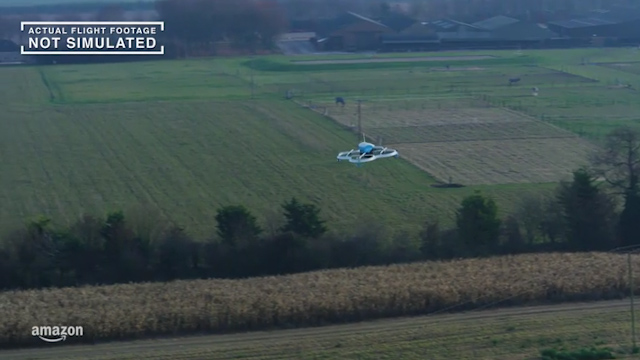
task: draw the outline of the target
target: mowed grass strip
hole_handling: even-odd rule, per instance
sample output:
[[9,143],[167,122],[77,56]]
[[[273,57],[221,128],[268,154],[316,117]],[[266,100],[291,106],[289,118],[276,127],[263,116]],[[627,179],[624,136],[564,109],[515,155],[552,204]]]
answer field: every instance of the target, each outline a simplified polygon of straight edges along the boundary
[[610,346],[617,350],[623,348],[631,337],[629,302],[612,301],[555,306],[541,306],[515,309],[471,312],[465,314],[428,316],[375,321],[327,327],[227,335],[181,337],[168,339],[121,342],[84,346],[62,347],[0,352],[5,360],[36,359],[47,356],[70,359],[241,359],[414,359],[514,359],[535,357],[542,349],[562,346],[571,349],[594,346]]
[[450,179],[454,182],[462,184],[547,183],[570,179],[571,173],[575,168],[588,164],[589,155],[597,148],[581,139],[575,138],[540,138],[536,139],[470,141],[460,141],[425,143],[399,144],[396,147],[407,160],[443,181]]
[[[0,325],[0,341],[4,346],[42,344],[29,334],[33,324],[83,324],[84,337],[73,340],[79,342],[184,333],[242,331],[288,326],[306,326],[342,322],[353,322],[378,318],[435,313],[439,311],[460,311],[495,305],[521,305],[544,302],[612,299],[620,298],[629,292],[626,256],[602,253],[525,255],[364,268],[348,270],[331,270],[277,277],[255,278],[240,280],[205,280],[24,291],[0,292],[0,316],[5,320]],[[640,256],[633,256],[634,271],[640,273]],[[584,270],[596,268],[597,272]]]

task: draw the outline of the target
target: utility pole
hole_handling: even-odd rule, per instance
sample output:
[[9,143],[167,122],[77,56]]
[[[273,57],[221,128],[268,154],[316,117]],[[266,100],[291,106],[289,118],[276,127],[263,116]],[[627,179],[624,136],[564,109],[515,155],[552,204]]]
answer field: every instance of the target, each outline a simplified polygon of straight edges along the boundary
[[358,124],[358,137],[362,136],[361,116],[361,104],[362,100],[359,99],[357,100],[358,104],[357,108]]
[[634,295],[634,287],[633,274],[632,265],[631,252],[629,252],[628,255],[629,282],[630,288],[630,301],[631,319],[632,341],[634,351],[637,348],[636,337],[635,316]]
[[255,57],[252,57],[250,67],[250,73],[251,91],[251,98],[253,101],[254,97],[254,71],[253,66],[254,68],[254,63]]

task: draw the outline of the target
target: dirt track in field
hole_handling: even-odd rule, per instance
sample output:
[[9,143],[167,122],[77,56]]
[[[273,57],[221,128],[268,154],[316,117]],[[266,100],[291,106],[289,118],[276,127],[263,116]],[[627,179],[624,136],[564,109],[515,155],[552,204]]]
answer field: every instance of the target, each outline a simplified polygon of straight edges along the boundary
[[4,360],[16,359],[59,359],[63,358],[86,359],[101,355],[126,356],[131,357],[138,353],[145,353],[167,351],[175,351],[179,349],[198,349],[202,348],[213,349],[235,344],[251,345],[284,339],[289,342],[305,339],[340,338],[340,334],[349,335],[379,331],[380,329],[399,331],[419,327],[449,324],[463,324],[464,322],[485,319],[500,319],[511,318],[515,320],[553,314],[576,314],[592,312],[619,311],[629,306],[629,300],[617,300],[585,303],[571,303],[559,305],[512,308],[451,314],[401,318],[323,327],[223,335],[208,335],[123,342],[116,342],[93,345],[70,345],[52,344],[46,348],[0,351],[0,358]]
[[444,61],[482,60],[493,59],[496,57],[484,55],[485,56],[453,56],[431,57],[420,57],[388,58],[353,59],[329,60],[305,60],[293,61],[291,62],[300,65],[336,64],[347,64],[370,63],[406,62]]

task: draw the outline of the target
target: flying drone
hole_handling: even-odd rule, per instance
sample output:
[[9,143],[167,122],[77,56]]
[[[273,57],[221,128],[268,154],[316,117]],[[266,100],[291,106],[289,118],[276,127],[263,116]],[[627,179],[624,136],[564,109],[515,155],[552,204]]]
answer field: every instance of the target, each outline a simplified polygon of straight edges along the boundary
[[365,138],[364,141],[358,144],[358,149],[353,149],[349,151],[340,152],[337,157],[337,161],[348,161],[359,166],[364,163],[371,162],[378,159],[388,158],[393,157],[398,158],[399,155],[397,150],[381,146],[377,146],[367,142]]

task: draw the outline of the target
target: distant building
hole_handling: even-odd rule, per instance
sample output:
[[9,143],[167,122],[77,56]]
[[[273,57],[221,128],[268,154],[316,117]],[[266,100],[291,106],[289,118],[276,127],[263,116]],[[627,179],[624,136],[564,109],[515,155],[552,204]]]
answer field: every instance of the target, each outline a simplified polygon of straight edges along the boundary
[[396,32],[401,32],[407,29],[412,26],[418,22],[417,20],[413,18],[403,14],[395,12],[392,12],[384,16],[374,19],[378,22],[387,26]]
[[316,38],[312,39],[318,50],[327,51],[371,51],[378,50],[381,42],[382,35],[396,33],[393,29],[382,23],[358,14],[351,12],[345,14],[325,23],[318,29]]
[[630,9],[598,10],[590,12],[586,17],[550,22],[548,25],[550,29],[562,36],[574,38],[589,42],[595,45],[619,45],[632,44],[636,45],[640,40],[640,9]]
[[497,47],[539,48],[547,46],[550,42],[558,37],[558,34],[548,29],[546,25],[521,20],[505,16],[499,15],[491,18],[473,23],[473,26],[485,30],[490,33],[491,42]]
[[491,47],[491,36],[490,31],[467,23],[451,19],[442,19],[426,23],[426,25],[433,29],[436,33],[442,49],[460,49],[458,48],[469,49]]
[[440,46],[440,41],[436,32],[433,28],[429,27],[426,22],[415,22],[413,25],[395,34],[386,34],[381,36],[381,50],[390,52],[407,51],[423,51],[438,50]]

